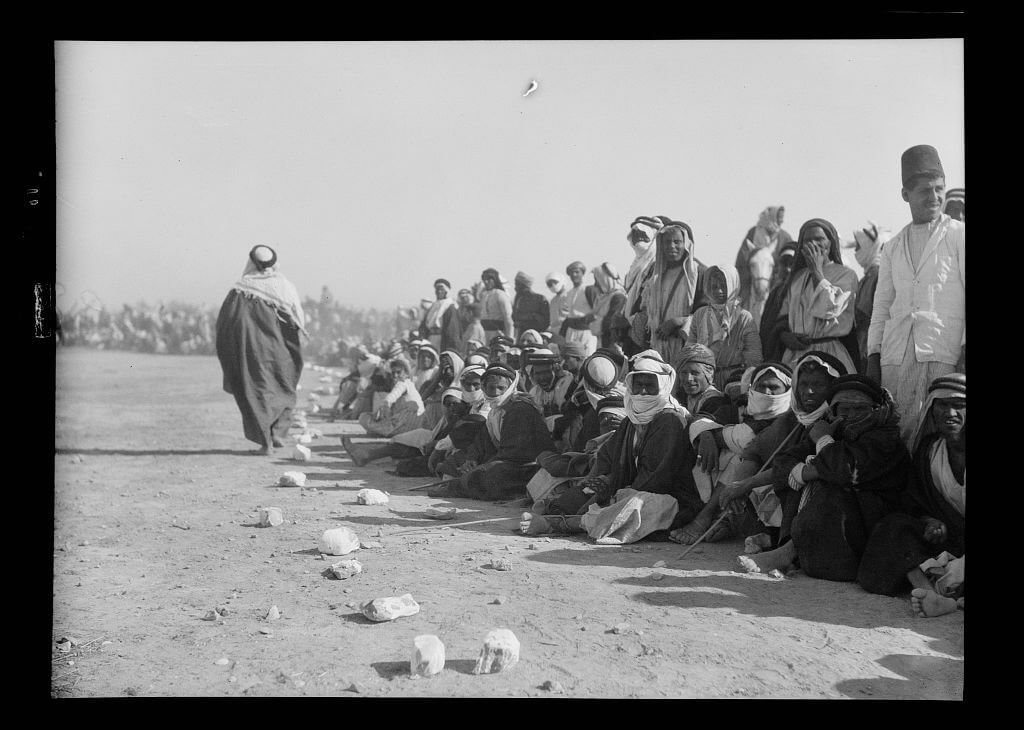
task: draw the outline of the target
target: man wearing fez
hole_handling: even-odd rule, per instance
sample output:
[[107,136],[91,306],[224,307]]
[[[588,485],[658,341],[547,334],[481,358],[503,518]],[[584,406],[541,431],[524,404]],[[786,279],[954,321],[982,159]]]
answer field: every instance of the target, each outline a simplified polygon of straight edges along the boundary
[[954,372],[965,373],[965,224],[942,212],[945,190],[945,175],[937,150],[929,145],[916,145],[902,154],[902,197],[909,205],[912,221],[886,243],[882,250],[868,338],[867,375],[890,391],[901,415],[901,432],[904,442],[908,443],[930,383],[937,377]]

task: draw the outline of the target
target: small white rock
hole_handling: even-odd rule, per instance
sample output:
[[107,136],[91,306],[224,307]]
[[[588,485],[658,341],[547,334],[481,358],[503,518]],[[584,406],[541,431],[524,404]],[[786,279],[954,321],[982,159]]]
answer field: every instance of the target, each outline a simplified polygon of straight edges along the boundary
[[473,671],[474,674],[495,673],[511,668],[519,661],[520,643],[511,630],[505,629],[496,629],[487,634],[479,657]]
[[490,564],[495,570],[504,571],[511,571],[513,568],[513,563],[509,558],[501,557],[495,557],[491,559]]
[[302,434],[299,434],[294,437],[298,444],[310,444],[313,439],[311,435],[307,433],[303,432]]
[[287,471],[279,478],[279,486],[290,486],[303,487],[306,483],[307,475],[304,473],[296,471]]
[[359,490],[356,494],[356,500],[358,504],[367,505],[374,505],[387,504],[389,501],[389,497],[385,492],[375,489],[364,489]]
[[222,657],[215,662],[215,664],[220,666],[224,666],[230,663],[230,660],[226,657]]
[[283,514],[281,508],[275,507],[267,507],[259,509],[259,525],[262,527],[278,526],[284,522]]
[[370,620],[377,622],[391,621],[399,617],[410,616],[419,612],[419,606],[411,595],[407,593],[399,597],[389,597],[375,599],[364,604],[361,608],[363,615]]
[[275,621],[279,619],[281,614],[277,606],[276,605],[272,605],[267,614],[265,618],[268,621]]
[[335,579],[344,580],[357,575],[362,572],[362,567],[360,561],[353,559],[348,559],[332,564],[329,570]]
[[436,635],[428,635],[415,636],[413,652],[410,661],[410,673],[415,676],[429,677],[442,671],[445,663],[445,652],[444,645]]
[[312,460],[312,451],[307,447],[300,444],[296,444],[292,453],[292,460],[306,462]]
[[325,531],[320,539],[318,547],[321,552],[330,555],[344,555],[360,548],[360,540],[354,531],[346,527],[339,527],[331,529]]
[[653,566],[655,568],[662,568],[666,566],[666,562],[664,560],[660,560],[656,562],[655,562]]

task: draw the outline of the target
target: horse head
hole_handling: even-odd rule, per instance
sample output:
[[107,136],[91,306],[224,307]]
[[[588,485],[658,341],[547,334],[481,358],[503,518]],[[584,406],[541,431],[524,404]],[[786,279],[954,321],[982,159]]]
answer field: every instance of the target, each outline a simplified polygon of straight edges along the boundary
[[760,301],[766,300],[769,293],[771,279],[774,266],[774,252],[777,246],[777,241],[757,249],[752,252],[748,262],[751,281],[751,301]]

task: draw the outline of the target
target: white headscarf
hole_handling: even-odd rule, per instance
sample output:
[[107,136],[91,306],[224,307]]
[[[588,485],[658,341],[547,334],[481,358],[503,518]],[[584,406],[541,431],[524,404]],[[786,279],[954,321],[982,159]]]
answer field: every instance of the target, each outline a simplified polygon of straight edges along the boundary
[[546,276],[545,281],[546,283],[554,280],[558,282],[555,287],[547,285],[549,290],[555,295],[563,293],[567,285],[568,280],[565,275],[559,272],[551,272]]
[[[233,289],[243,294],[258,298],[270,304],[288,316],[293,324],[305,333],[305,319],[299,295],[295,287],[278,269],[276,264],[260,269],[254,260],[251,253],[240,279],[234,284]],[[276,253],[267,245],[253,248],[267,248],[274,255],[272,260],[276,261]]]
[[798,386],[800,371],[803,366],[809,362],[815,362],[825,369],[828,374],[835,378],[840,377],[840,373],[831,365],[815,355],[804,355],[797,363],[794,368],[790,393],[791,397],[791,407],[799,422],[806,427],[808,427],[828,413],[830,405],[826,399],[813,411],[808,412],[803,410],[799,403],[798,396]]
[[[755,420],[770,420],[782,415],[790,408],[792,401],[791,391],[792,385],[792,378],[776,367],[768,365],[748,368],[741,380],[741,391],[747,393],[747,400],[746,413]],[[786,391],[778,395],[773,395],[762,393],[753,389],[753,385],[760,378],[769,373],[773,374],[787,387]]]
[[[624,404],[627,418],[636,425],[646,424],[665,409],[689,413],[672,395],[677,375],[675,369],[663,361],[659,353],[654,350],[645,350],[631,358],[631,369],[625,376],[625,384]],[[636,395],[632,393],[632,379],[639,373],[651,373],[656,375],[660,392],[656,395]]]
[[891,233],[885,229],[881,229],[874,223],[870,221],[868,227],[853,232],[856,248],[854,254],[856,261],[865,271],[871,267],[879,265],[882,245],[891,237]]
[[[709,345],[727,338],[732,324],[733,317],[739,308],[739,302],[740,280],[738,270],[733,266],[711,266],[706,270],[704,282],[704,292],[708,301],[708,305],[715,314],[709,321],[709,341],[703,344]],[[725,302],[719,304],[712,299],[711,293],[712,275],[716,271],[723,276],[725,282],[726,296]]]
[[[462,385],[462,380],[472,374],[476,374],[482,377],[486,369],[483,365],[472,364],[464,367],[460,373],[459,382],[462,400],[472,406],[471,413],[481,413],[481,408],[486,405],[488,411],[490,407],[486,402],[482,387],[475,391],[467,391]],[[482,415],[486,415],[485,411]]]
[[[631,291],[633,284],[637,281],[644,270],[654,261],[656,250],[654,245],[657,227],[637,220],[632,224],[626,238],[635,255],[628,270],[623,278],[623,285],[626,291]],[[634,243],[632,239],[632,233],[634,229],[641,230],[647,235],[648,241],[641,241]]]

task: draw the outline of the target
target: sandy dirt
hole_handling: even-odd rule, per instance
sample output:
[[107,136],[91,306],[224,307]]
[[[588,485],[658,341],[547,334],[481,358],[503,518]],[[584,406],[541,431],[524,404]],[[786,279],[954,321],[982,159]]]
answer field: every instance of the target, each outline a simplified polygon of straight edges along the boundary
[[[584,536],[531,538],[514,533],[523,507],[459,499],[438,500],[409,489],[431,480],[390,476],[391,459],[356,468],[342,450],[339,435],[363,432],[356,422],[329,423],[311,414],[308,425],[326,434],[311,444],[314,460],[303,464],[280,457],[251,456],[233,400],[221,390],[220,366],[214,357],[161,356],[64,348],[57,353],[52,679],[54,697],[174,696],[518,697],[559,695],[586,698],[865,698],[962,699],[964,611],[926,620],[913,616],[908,599],[871,596],[854,584],[819,581],[798,573],[783,580],[733,570],[742,542],[701,546],[680,561],[681,547],[667,542],[597,547]],[[344,525],[382,546],[355,551],[364,572],[348,580],[329,579],[316,543],[325,529]],[[471,673],[486,633],[495,628],[511,628],[521,643],[521,660],[508,671],[487,676]],[[409,676],[413,637],[429,633],[442,639],[448,656],[444,671],[428,679]],[[410,592],[422,609],[415,615],[375,624],[358,612],[363,601]],[[366,486],[390,492],[388,505],[356,505],[354,494]],[[281,507],[285,523],[268,529],[256,527],[259,506]],[[325,373],[306,368],[298,401],[304,404]],[[308,474],[306,488],[277,486],[280,475],[294,469]],[[428,507],[457,507],[457,518],[445,523],[423,517]],[[510,572],[489,567],[493,556],[511,559]],[[228,610],[218,621],[202,620],[217,606]],[[282,618],[264,619],[275,604]]]

